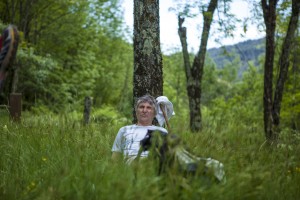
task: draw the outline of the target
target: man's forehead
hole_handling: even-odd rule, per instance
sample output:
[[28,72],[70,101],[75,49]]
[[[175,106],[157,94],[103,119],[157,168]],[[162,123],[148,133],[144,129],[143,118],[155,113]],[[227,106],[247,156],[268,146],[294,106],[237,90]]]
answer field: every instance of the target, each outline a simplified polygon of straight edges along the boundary
[[142,102],[137,106],[141,107],[139,106],[149,106],[153,107],[153,105],[148,102]]

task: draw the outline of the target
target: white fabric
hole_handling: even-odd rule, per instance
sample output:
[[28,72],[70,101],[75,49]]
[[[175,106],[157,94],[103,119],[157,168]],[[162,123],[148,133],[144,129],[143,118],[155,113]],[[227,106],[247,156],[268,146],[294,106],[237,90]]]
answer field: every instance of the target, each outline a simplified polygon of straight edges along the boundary
[[160,96],[156,98],[158,107],[157,109],[157,113],[156,118],[161,127],[162,126],[163,126],[165,122],[165,119],[162,111],[160,107],[160,104],[162,104],[166,115],[168,119],[169,120],[175,113],[173,109],[173,105],[166,96]]
[[[164,128],[152,125],[153,126],[143,126],[133,125],[129,125],[123,127],[119,130],[114,142],[112,149],[112,152],[119,152],[123,154],[126,162],[128,164],[130,164],[136,157],[140,148],[140,141],[144,138],[148,131],[149,130],[156,130],[167,133],[167,130]],[[143,153],[142,151],[141,157],[147,157],[149,152],[148,151],[144,151]]]
[[213,170],[215,176],[219,181],[223,181],[225,182],[226,180],[224,168],[223,163],[222,163],[217,160],[211,159],[212,158],[207,158],[206,160],[206,164],[205,166]]

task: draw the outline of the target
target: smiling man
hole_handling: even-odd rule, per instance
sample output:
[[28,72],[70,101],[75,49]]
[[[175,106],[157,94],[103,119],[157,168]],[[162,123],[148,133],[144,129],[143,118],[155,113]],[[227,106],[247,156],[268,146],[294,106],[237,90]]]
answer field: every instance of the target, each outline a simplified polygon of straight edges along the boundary
[[[146,135],[149,130],[157,130],[167,134],[167,130],[164,128],[156,126],[152,124],[154,117],[156,116],[157,108],[156,100],[152,96],[148,95],[145,95],[137,99],[135,106],[136,115],[137,119],[137,124],[130,125],[120,128],[114,142],[112,149],[112,159],[116,160],[123,156],[126,163],[130,164],[137,156],[140,148],[140,142]],[[143,157],[147,157],[149,152],[147,151],[143,151],[140,156]]]

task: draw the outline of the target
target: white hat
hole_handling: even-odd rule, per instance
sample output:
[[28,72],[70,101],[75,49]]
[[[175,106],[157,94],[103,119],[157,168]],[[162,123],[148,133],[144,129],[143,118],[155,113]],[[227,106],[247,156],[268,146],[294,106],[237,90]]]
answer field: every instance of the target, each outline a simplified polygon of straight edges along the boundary
[[169,120],[175,113],[173,109],[173,105],[168,99],[166,96],[160,96],[156,98],[158,107],[157,109],[157,113],[156,117],[160,126],[163,126],[164,122],[165,124],[165,119],[163,115],[163,113],[160,107],[160,104],[162,104],[166,115],[168,119]]

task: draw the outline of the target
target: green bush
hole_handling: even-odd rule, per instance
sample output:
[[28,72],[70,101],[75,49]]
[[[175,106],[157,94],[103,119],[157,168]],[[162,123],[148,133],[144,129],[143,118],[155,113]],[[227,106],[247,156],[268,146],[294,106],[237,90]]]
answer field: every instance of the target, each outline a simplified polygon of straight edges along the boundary
[[114,107],[109,105],[105,105],[100,108],[96,108],[92,110],[92,114],[91,115],[92,119],[94,122],[105,123],[122,123],[120,124],[130,123],[128,119],[120,114],[120,112]]

